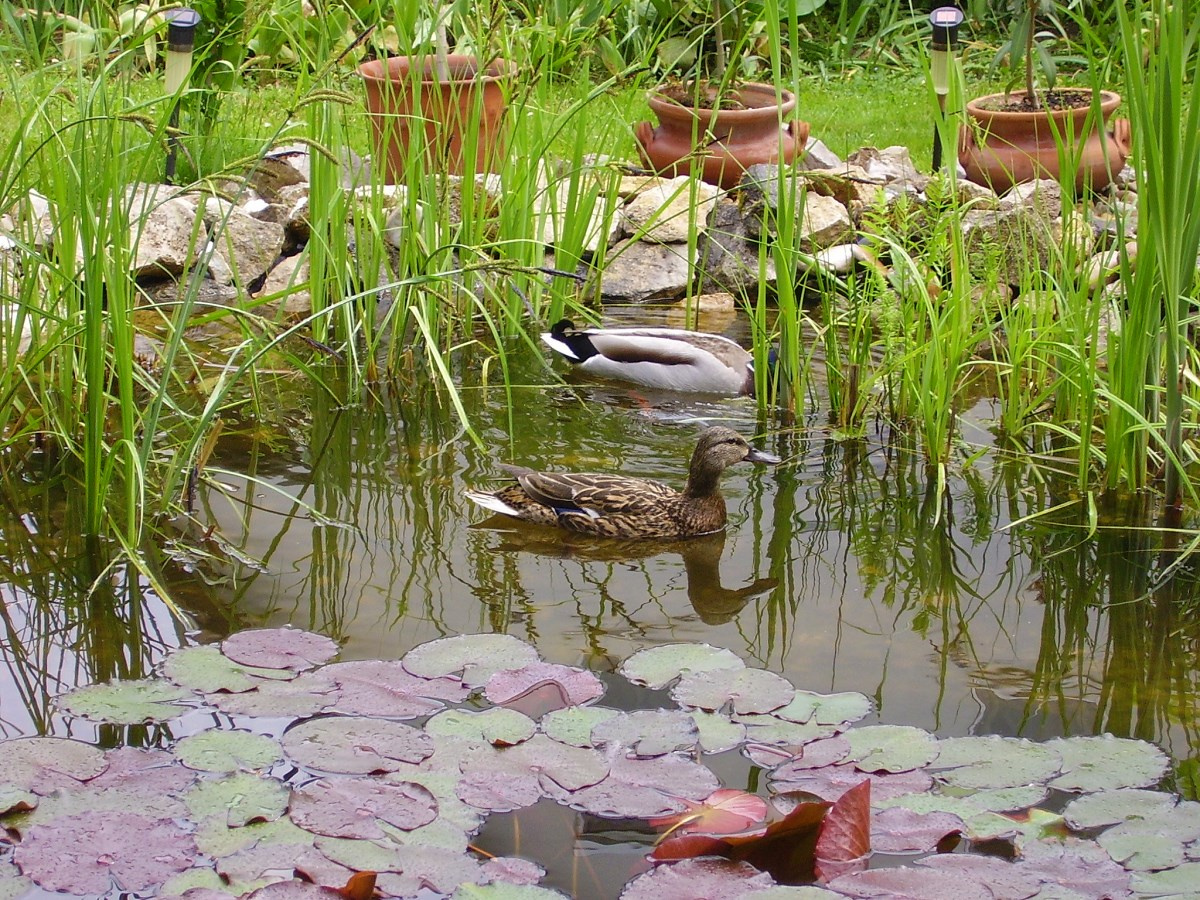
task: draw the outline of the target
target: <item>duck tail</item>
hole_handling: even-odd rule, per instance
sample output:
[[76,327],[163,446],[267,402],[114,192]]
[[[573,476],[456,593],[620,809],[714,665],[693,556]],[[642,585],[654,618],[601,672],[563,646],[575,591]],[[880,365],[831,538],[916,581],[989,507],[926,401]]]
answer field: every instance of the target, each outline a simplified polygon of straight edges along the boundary
[[466,497],[482,507],[496,513],[520,518],[521,513],[491,493],[471,489],[467,489],[463,491]]

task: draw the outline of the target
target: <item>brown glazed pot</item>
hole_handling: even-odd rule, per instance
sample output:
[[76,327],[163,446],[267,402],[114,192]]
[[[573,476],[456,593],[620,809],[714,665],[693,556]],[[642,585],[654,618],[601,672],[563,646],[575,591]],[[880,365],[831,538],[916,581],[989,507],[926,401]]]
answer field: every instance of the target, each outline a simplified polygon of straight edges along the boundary
[[476,57],[452,54],[446,58],[450,79],[442,82],[434,77],[434,57],[395,57],[363,63],[357,70],[366,87],[366,100],[377,156],[385,162],[386,183],[402,183],[411,141],[420,140],[426,170],[462,175],[464,165],[463,132],[469,128],[476,134],[475,172],[494,171],[506,150],[506,88],[516,69],[505,60],[494,61],[481,72]]
[[[979,98],[967,104],[967,113],[972,121],[959,131],[959,160],[967,172],[967,179],[1002,193],[1016,184],[1043,178],[1059,179],[1060,157],[1055,135],[1062,141],[1075,140],[1075,148],[1065,147],[1067,153],[1080,157],[1075,182],[1077,191],[1087,186],[1094,190],[1105,188],[1122,168],[1131,150],[1131,130],[1128,120],[1115,120],[1109,130],[1109,119],[1120,103],[1120,95],[1103,90],[1100,105],[1103,127],[1093,127],[1086,136],[1084,130],[1090,107],[1022,112],[1000,111],[984,108],[987,104],[1005,100],[1004,93]],[[1018,93],[1011,96],[1019,98],[1025,95]]]
[[[639,123],[634,129],[643,162],[660,174],[670,176],[691,174],[695,166],[703,181],[728,189],[735,187],[748,166],[761,163],[790,163],[804,147],[809,135],[809,123],[787,119],[796,107],[795,97],[788,91],[777,92],[773,85],[749,83],[738,86],[736,93],[744,109],[711,110],[686,107],[652,90],[647,101],[660,123],[656,129],[650,122]],[[699,149],[693,146],[694,139],[703,143]]]

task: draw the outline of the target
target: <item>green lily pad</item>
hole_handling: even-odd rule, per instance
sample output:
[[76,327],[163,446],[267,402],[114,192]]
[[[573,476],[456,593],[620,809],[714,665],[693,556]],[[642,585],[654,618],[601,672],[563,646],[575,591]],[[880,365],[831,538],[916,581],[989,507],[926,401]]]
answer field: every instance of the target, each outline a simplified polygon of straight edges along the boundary
[[205,694],[218,692],[239,693],[253,689],[263,681],[292,678],[293,672],[283,670],[243,666],[223,654],[217,646],[204,645],[180,648],[169,654],[163,661],[160,668],[163,675],[174,683],[196,692]]
[[5,861],[0,861],[0,900],[14,900],[28,893],[34,886],[32,880],[22,875],[12,863]]
[[598,706],[576,706],[552,711],[543,716],[540,726],[544,734],[556,741],[576,747],[587,748],[595,746],[592,737],[592,730],[597,725],[622,714],[619,710]]
[[1200,862],[1186,862],[1171,869],[1155,872],[1136,872],[1132,877],[1130,886],[1139,897],[1155,898],[1162,897],[1192,898],[1197,894],[1197,885],[1200,885]]
[[1169,760],[1160,749],[1147,742],[1106,736],[1061,738],[1050,741],[1046,746],[1060,754],[1063,759],[1062,774],[1048,783],[1051,787],[1064,791],[1087,792],[1125,788],[1143,788],[1156,784],[1166,772]]
[[846,758],[846,762],[853,762],[860,770],[868,772],[902,772],[924,767],[938,757],[938,742],[927,732],[917,727],[894,725],[875,725],[850,730],[844,734],[850,745],[850,752]]
[[431,754],[434,746],[430,736],[418,729],[400,722],[362,717],[342,716],[326,716],[303,721],[288,729],[282,740],[282,746],[289,759],[303,766],[324,772],[344,774],[366,774],[392,772],[407,765],[420,762]]
[[1173,795],[1157,791],[1125,789],[1103,791],[1079,797],[1071,801],[1063,811],[1064,820],[1074,829],[1080,830],[1117,824],[1133,819],[1145,819],[1175,807],[1176,799]]
[[735,654],[728,650],[701,643],[682,643],[657,646],[644,649],[630,656],[617,671],[632,683],[655,689],[662,689],[683,675],[716,670],[733,670],[745,668],[745,663]]
[[718,711],[728,706],[737,715],[769,713],[787,704],[793,699],[795,691],[790,682],[777,674],[761,669],[722,669],[694,672],[684,675],[671,690],[672,699],[685,708]]
[[479,741],[498,746],[512,746],[529,739],[537,729],[536,723],[526,715],[516,711],[503,708],[492,708],[476,712],[460,709],[446,710],[430,718],[426,723],[425,732],[432,736],[451,736]]
[[283,755],[279,742],[272,738],[242,730],[234,729],[205,731],[181,739],[175,748],[175,755],[184,766],[194,770],[221,773],[265,769],[281,759]]
[[700,748],[707,753],[721,753],[741,746],[746,739],[747,730],[745,725],[740,722],[734,722],[725,714],[700,710],[694,710],[689,713],[697,728]]
[[556,900],[567,896],[556,890],[536,885],[518,885],[505,883],[483,884],[460,884],[451,896],[453,900]]
[[246,773],[239,773],[218,779],[200,782],[185,795],[185,802],[193,817],[197,819],[218,816],[232,828],[258,821],[271,821],[283,815],[288,805],[289,790],[285,784],[273,778]]
[[1184,845],[1177,838],[1165,831],[1146,827],[1144,823],[1133,823],[1108,829],[1097,838],[1097,843],[1106,850],[1113,859],[1129,870],[1152,871],[1173,868],[1185,861]]
[[38,797],[31,792],[10,784],[0,783],[0,816],[16,812],[24,812],[34,809],[38,804]]
[[746,730],[746,741],[753,744],[772,745],[790,748],[797,748],[816,740],[829,737],[836,733],[836,726],[820,725],[814,722],[801,723],[782,720],[772,714],[760,714],[756,715],[736,714],[730,718],[734,723],[741,724]]
[[312,845],[313,835],[297,826],[285,816],[269,821],[257,821],[241,826],[231,826],[222,816],[214,816],[200,820],[195,836],[198,849],[203,853],[214,858],[227,857],[259,844],[273,844]]
[[511,635],[485,633],[444,638],[415,647],[402,658],[403,667],[414,675],[424,678],[434,679],[461,673],[463,683],[473,688],[483,687],[495,672],[521,667],[539,661],[537,651],[530,645]]
[[115,681],[76,689],[56,698],[57,705],[67,714],[112,724],[138,724],[167,721],[188,711],[188,707],[178,703],[193,696],[192,692],[164,679],[153,678],[133,681]]
[[944,738],[937,743],[938,755],[933,767],[939,770],[938,777],[950,785],[970,789],[1003,788],[1045,782],[1060,773],[1063,759],[1054,750],[1026,739],[994,736]]
[[822,694],[806,691],[796,691],[795,696],[787,705],[773,711],[772,715],[788,721],[821,725],[837,725],[857,721],[869,714],[872,708],[871,701],[863,694],[856,692],[845,692],[830,694]]
[[630,751],[637,756],[649,757],[658,756],[677,750],[685,750],[695,747],[699,739],[698,728],[689,714],[676,710],[640,710],[622,714],[600,723],[593,729],[592,736],[598,746],[616,746]]

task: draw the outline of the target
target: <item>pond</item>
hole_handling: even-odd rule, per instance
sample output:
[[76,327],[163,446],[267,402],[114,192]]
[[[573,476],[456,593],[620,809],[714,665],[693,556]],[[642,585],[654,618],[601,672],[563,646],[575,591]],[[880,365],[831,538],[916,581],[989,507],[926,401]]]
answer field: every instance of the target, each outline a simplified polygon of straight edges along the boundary
[[[529,347],[512,348],[509,387],[481,361],[468,367],[460,397],[484,447],[470,440],[436,386],[396,387],[364,405],[341,405],[318,391],[273,434],[229,432],[207,463],[212,485],[198,494],[205,534],[189,533],[163,548],[177,617],[149,584],[88,564],[69,531],[70,505],[29,477],[25,508],[7,511],[6,641],[0,649],[0,736],[55,734],[111,743],[159,743],[153,731],[116,732],[61,718],[49,700],[79,683],[144,676],[173,646],[217,640],[244,628],[290,624],[330,636],[341,644],[341,660],[394,659],[430,639],[465,633],[506,632],[533,644],[545,660],[609,673],[640,648],[699,641],[729,650],[809,691],[862,691],[875,705],[867,721],[920,726],[941,736],[1000,735],[1045,738],[1106,733],[1156,742],[1175,760],[1176,788],[1192,778],[1199,751],[1197,661],[1200,620],[1195,566],[1167,551],[1170,535],[1145,526],[1151,517],[1130,509],[1098,510],[1098,529],[1089,530],[1085,504],[1028,460],[1006,458],[991,446],[988,399],[961,414],[969,441],[942,489],[903,437],[882,427],[861,440],[840,437],[816,414],[786,426],[760,419],[753,401],[657,394],[549,375],[546,357]],[[681,542],[607,543],[493,518],[463,497],[464,488],[500,483],[499,463],[633,474],[680,484],[696,435],[705,422],[730,425],[785,461],[773,469],[733,466],[722,481],[731,516],[726,534]],[[555,835],[560,810],[527,812],[526,828]],[[497,817],[480,838],[507,851],[512,829]],[[97,581],[114,587],[91,603],[77,599]],[[621,838],[600,834],[601,860]],[[550,882],[569,890],[569,873],[552,873]]]

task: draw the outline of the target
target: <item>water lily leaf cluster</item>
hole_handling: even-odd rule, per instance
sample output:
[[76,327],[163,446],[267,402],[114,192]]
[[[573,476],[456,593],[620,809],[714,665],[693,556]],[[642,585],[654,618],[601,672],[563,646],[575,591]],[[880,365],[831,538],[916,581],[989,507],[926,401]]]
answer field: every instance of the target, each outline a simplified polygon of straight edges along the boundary
[[[75,719],[128,728],[127,745],[106,749],[62,737],[22,737],[0,742],[0,899],[48,891],[92,898],[119,891],[208,900],[238,897],[553,897],[572,885],[552,872],[557,834],[534,835],[517,856],[483,852],[490,818],[560,808],[576,823],[611,822],[642,845],[620,895],[629,898],[1000,897],[1194,897],[1200,854],[1200,805],[1158,789],[1170,761],[1152,744],[1102,735],[1038,742],[999,736],[938,738],[916,727],[884,723],[855,725],[872,711],[866,696],[806,692],[722,649],[691,643],[640,650],[609,677],[541,660],[533,647],[508,635],[467,635],[430,642],[398,660],[334,662],[338,646],[323,636],[292,629],[264,629],[233,636],[218,647],[187,647],[168,655],[153,678],[78,688],[57,699],[68,728]],[[158,747],[132,746],[155,722]]]

